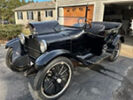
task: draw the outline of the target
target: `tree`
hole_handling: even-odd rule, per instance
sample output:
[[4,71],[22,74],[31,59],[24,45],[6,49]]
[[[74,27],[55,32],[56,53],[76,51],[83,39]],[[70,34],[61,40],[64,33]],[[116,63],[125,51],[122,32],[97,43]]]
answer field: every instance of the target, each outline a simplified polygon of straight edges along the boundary
[[22,0],[22,3],[23,5],[27,3],[26,2],[25,0]]
[[13,10],[18,7],[22,5],[22,1],[21,3],[20,0],[11,0],[7,2],[7,9],[5,13],[6,13],[6,18],[7,16],[6,20],[7,20],[11,23],[12,23],[14,18],[14,14]]
[[35,1],[33,0],[28,0],[28,3],[33,3]]
[[4,12],[5,12],[7,8],[6,3],[6,1],[4,0],[0,0],[0,20],[2,20],[2,23],[5,18],[6,17]]
[[14,16],[14,11],[13,10],[18,7],[26,4],[25,0],[19,1],[21,0],[0,0],[0,21],[1,19],[3,23],[4,20],[6,20],[11,23],[13,23],[15,21]]

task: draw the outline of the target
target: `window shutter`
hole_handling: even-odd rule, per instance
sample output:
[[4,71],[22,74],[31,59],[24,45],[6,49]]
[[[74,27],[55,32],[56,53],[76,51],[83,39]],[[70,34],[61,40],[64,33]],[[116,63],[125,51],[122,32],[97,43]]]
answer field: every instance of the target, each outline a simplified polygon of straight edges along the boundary
[[23,19],[23,13],[21,11],[21,19]]
[[29,19],[29,11],[27,11],[27,19]]
[[53,11],[51,11],[51,17],[53,17]]
[[32,10],[31,14],[32,20],[34,19],[34,15]]
[[45,13],[45,17],[48,17],[48,14],[46,10]]

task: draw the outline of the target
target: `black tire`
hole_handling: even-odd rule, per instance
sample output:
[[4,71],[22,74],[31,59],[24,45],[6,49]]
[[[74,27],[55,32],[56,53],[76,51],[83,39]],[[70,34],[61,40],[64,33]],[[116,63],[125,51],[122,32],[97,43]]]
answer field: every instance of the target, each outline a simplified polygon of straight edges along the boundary
[[6,55],[6,63],[7,67],[11,69],[12,71],[17,72],[24,72],[27,68],[27,66],[22,67],[16,66],[12,64],[12,58],[13,52],[12,48],[9,48]]
[[116,46],[111,56],[109,57],[109,61],[113,62],[117,60],[119,57],[120,52],[121,48],[121,42],[119,41]]
[[[59,98],[67,89],[71,81],[72,77],[73,69],[73,65],[72,63],[68,58],[64,57],[59,57],[55,59],[51,62],[43,69],[39,71],[35,78],[34,83],[34,88],[38,97],[36,98],[39,98],[41,100],[51,100]],[[66,75],[62,77],[61,75],[64,75],[65,73]],[[65,78],[63,81],[63,77]],[[68,78],[65,77],[69,76],[68,77]],[[58,68],[59,70],[56,69]],[[66,68],[68,69],[63,69]],[[60,64],[60,68],[59,66]],[[58,79],[57,77],[58,75]],[[58,84],[58,88],[57,87]],[[60,89],[59,87],[60,85]],[[57,90],[58,89],[58,93]]]

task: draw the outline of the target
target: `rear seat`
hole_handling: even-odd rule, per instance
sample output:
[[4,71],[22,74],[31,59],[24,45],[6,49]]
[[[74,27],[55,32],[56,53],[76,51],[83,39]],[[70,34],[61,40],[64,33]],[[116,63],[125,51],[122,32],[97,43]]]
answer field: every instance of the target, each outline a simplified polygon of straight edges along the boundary
[[92,25],[90,29],[86,29],[88,30],[86,31],[94,34],[98,34],[104,31],[105,29],[105,27],[106,26],[95,23],[92,23]]
[[119,28],[123,25],[121,23],[115,22],[92,22],[92,24],[104,25],[105,26],[105,30],[109,30],[115,28]]

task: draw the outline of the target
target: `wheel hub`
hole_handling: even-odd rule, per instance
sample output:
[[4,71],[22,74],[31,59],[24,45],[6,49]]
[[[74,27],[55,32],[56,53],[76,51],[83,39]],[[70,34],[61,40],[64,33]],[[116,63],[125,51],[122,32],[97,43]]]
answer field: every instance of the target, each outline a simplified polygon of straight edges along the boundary
[[62,79],[58,78],[57,77],[57,81],[56,79],[57,83],[61,84],[59,83],[62,83]]

